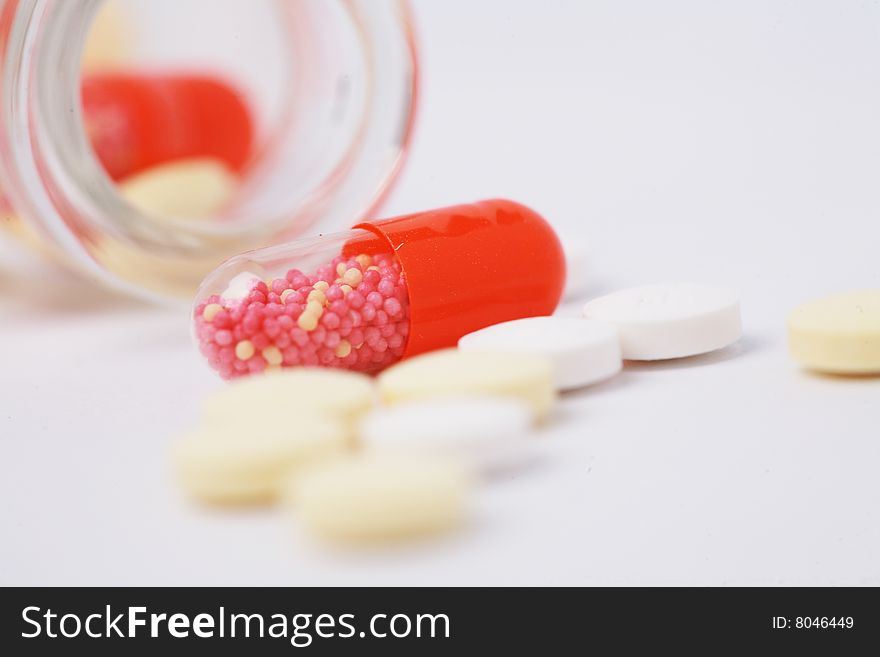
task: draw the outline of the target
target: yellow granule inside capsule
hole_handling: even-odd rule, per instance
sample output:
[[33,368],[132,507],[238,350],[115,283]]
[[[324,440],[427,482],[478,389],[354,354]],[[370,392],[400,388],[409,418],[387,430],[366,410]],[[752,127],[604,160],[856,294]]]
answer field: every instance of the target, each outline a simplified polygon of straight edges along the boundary
[[312,331],[318,326],[319,317],[317,314],[308,312],[308,310],[297,319],[298,326],[305,331]]
[[341,340],[335,351],[337,357],[344,358],[350,354],[352,350],[352,346],[349,341],[345,340]]
[[363,269],[369,268],[372,264],[372,259],[369,255],[361,254],[354,259],[360,264]]
[[240,360],[245,361],[251,358],[255,352],[254,346],[250,340],[242,340],[236,346],[235,351],[236,357]]
[[343,276],[343,282],[348,285],[352,287],[357,287],[361,283],[363,279],[363,275],[361,271],[355,268],[352,268],[347,270]]
[[341,263],[337,265],[336,271],[338,276],[342,277],[346,271],[347,267],[345,263]]
[[316,289],[309,293],[307,299],[307,303],[316,302],[322,305],[326,302],[326,297],[323,291]]
[[288,289],[283,292],[280,297],[281,302],[284,303],[290,296],[296,292],[296,291],[292,289]]
[[283,356],[281,351],[275,346],[266,347],[262,352],[262,356],[270,366],[275,366],[280,365],[283,361]]
[[222,306],[215,303],[213,303],[206,306],[203,311],[203,319],[208,322],[213,321],[214,317],[222,310]]
[[377,266],[370,266],[369,268],[368,266],[368,271],[379,271],[379,267]]
[[324,311],[324,307],[322,303],[312,300],[307,303],[306,308],[304,312],[315,315],[318,319],[321,317]]
[[325,281],[319,281],[313,285],[314,289],[317,290],[324,292],[329,288],[329,283]]
[[342,284],[340,288],[342,292],[344,295],[348,295],[353,289],[352,287],[346,284]]

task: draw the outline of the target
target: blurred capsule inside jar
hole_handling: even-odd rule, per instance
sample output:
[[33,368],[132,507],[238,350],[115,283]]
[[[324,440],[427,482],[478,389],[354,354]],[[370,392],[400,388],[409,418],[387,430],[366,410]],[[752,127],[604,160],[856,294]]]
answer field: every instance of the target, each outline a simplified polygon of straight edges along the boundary
[[[255,139],[255,110],[264,100],[237,68],[228,64],[223,55],[211,47],[211,37],[193,38],[187,52],[171,34],[160,40],[154,32],[156,23],[169,14],[166,2],[141,3],[130,0],[111,0],[104,3],[93,18],[82,56],[81,103],[85,132],[94,154],[108,176],[119,185],[121,196],[145,214],[182,219],[200,219],[219,213],[235,193],[238,178],[251,158]],[[199,11],[198,3],[189,3],[179,12],[178,22],[186,25]],[[192,199],[185,199],[176,189],[195,180],[197,190]],[[222,32],[214,20],[204,32]],[[134,194],[128,191],[132,186],[139,188]]]

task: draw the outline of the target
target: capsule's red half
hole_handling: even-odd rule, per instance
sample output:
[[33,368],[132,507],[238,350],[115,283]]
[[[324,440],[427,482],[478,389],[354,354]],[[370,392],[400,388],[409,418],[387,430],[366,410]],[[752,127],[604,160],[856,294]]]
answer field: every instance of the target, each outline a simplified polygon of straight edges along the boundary
[[82,101],[86,129],[96,154],[110,177],[119,180],[150,167],[178,159],[202,157],[219,159],[236,172],[249,160],[253,137],[253,127],[249,110],[240,93],[228,83],[207,75],[189,74],[161,74],[101,73],[85,76],[82,85]]
[[[441,348],[454,346],[462,336],[479,329],[509,320],[552,314],[560,301],[565,281],[565,259],[559,239],[546,220],[529,208],[509,200],[491,200],[456,206],[374,222],[365,222],[355,227],[371,231],[384,242],[377,250],[385,250],[389,244],[405,275],[410,304],[410,333],[405,353],[406,357]],[[369,248],[360,240],[347,249],[363,251]]]

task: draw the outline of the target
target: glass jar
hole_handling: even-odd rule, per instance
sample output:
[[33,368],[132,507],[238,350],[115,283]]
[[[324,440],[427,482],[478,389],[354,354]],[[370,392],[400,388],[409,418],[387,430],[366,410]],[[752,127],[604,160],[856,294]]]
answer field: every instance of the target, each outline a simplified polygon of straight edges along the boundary
[[152,216],[126,201],[99,162],[85,132],[80,99],[81,64],[86,38],[104,0],[0,0],[0,208],[4,224],[26,240],[108,285],[151,298],[190,298],[205,274],[225,258],[246,250],[282,242],[307,232],[318,234],[356,224],[376,207],[399,171],[412,128],[417,84],[416,56],[408,6],[401,0],[114,0],[128,19],[119,66],[123,69],[158,71],[197,70],[218,73],[244,91],[254,114],[255,145],[233,199],[214,216],[197,220]]

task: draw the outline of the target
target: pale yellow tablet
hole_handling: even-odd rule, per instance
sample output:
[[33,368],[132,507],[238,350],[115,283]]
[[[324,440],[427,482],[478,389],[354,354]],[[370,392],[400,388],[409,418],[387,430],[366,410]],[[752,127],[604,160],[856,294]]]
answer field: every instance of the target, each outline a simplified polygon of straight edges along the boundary
[[326,539],[359,542],[396,540],[447,531],[463,522],[469,490],[469,480],[465,466],[456,461],[385,453],[381,455],[353,456],[314,467],[288,488],[286,498],[292,511],[310,531]]
[[84,48],[82,63],[83,68],[87,71],[93,71],[111,68],[119,68],[125,65],[125,60],[130,56],[131,44],[135,36],[130,28],[131,24],[131,18],[126,12],[123,6],[117,0],[110,0],[105,2],[96,15],[90,29]]
[[846,374],[880,374],[880,289],[856,291],[825,298],[802,305],[789,314],[788,331],[790,351],[794,359],[807,368],[827,373]]
[[480,352],[465,352],[449,349],[414,357],[388,369],[377,379],[382,400],[390,404],[406,401],[448,396],[489,395],[517,397],[526,401],[538,419],[545,417],[553,407],[556,397],[553,365],[547,358],[525,354]]
[[362,374],[334,369],[301,367],[248,377],[231,383],[205,399],[202,405],[203,424],[212,427],[223,427],[257,415],[268,422],[283,423],[294,420],[305,413],[337,417],[346,421],[353,421],[373,406],[375,393],[372,378]]
[[217,160],[206,158],[198,158],[174,161],[145,170],[123,180],[119,186],[120,193],[128,202],[146,214],[173,219],[202,219],[217,214],[230,202],[238,186],[238,179],[225,164]]
[[202,428],[181,438],[173,451],[173,462],[181,483],[190,495],[202,501],[220,504],[242,504],[270,502],[275,499],[283,482],[288,481],[304,468],[321,460],[340,456],[351,442],[350,428],[343,422],[311,415],[290,417],[287,423],[268,422],[255,414],[248,422],[239,422],[224,428]]

